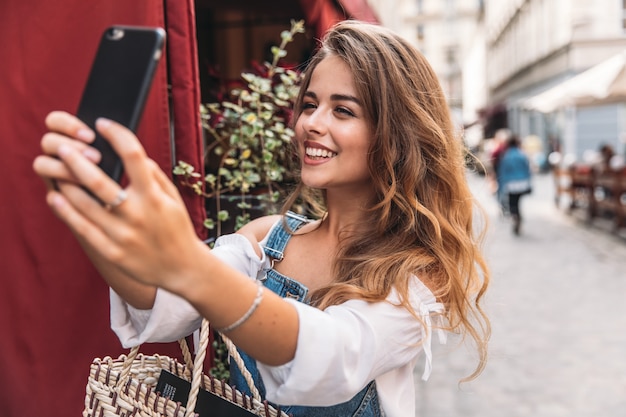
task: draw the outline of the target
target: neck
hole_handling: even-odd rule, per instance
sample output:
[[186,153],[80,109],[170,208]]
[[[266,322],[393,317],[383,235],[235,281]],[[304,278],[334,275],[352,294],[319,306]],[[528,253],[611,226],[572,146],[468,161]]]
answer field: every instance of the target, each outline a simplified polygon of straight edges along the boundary
[[339,235],[339,233],[352,230],[365,220],[367,213],[366,209],[371,207],[371,197],[362,195],[358,196],[342,194],[339,192],[332,193],[328,192],[326,196],[326,201],[327,213],[321,226],[328,232],[334,235]]

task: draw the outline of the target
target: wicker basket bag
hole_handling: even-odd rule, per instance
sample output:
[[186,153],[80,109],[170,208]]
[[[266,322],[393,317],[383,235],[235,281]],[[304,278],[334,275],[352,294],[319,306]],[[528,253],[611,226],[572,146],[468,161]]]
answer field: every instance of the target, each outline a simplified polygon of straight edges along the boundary
[[[91,365],[86,391],[83,417],[100,417],[111,416],[128,417],[132,416],[151,417],[187,417],[195,415],[196,406],[199,394],[203,390],[217,397],[231,411],[224,411],[223,406],[218,407],[221,411],[212,410],[211,415],[220,416],[245,415],[269,417],[288,417],[281,409],[276,409],[261,399],[252,379],[235,347],[227,338],[223,338],[231,355],[241,370],[252,392],[252,397],[243,394],[234,387],[203,373],[203,365],[208,345],[209,323],[203,319],[200,335],[200,341],[194,361],[184,338],[179,341],[185,362],[184,364],[173,358],[157,355],[144,355],[139,352],[139,346],[132,348],[128,355],[122,355],[116,359],[109,357],[94,359]],[[157,391],[157,383],[164,370],[191,384],[186,404],[172,400],[166,394]]]

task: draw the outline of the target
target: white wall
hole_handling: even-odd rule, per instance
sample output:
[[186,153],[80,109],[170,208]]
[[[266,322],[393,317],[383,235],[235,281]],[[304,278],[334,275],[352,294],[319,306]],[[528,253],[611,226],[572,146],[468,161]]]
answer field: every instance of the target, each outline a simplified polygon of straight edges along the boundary
[[481,26],[477,29],[468,45],[464,55],[462,79],[463,81],[463,121],[467,124],[476,121],[478,117],[478,111],[486,106],[488,101],[488,92],[486,76],[486,57],[485,34]]

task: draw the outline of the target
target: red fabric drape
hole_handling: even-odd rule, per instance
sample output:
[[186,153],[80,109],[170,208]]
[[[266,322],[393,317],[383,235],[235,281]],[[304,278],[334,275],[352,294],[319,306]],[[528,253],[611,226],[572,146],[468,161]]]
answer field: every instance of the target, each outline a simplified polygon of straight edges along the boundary
[[[203,172],[203,150],[202,128],[199,110],[201,99],[200,95],[198,57],[196,37],[194,0],[165,0],[166,8],[168,43],[169,47],[168,58],[171,87],[174,135],[175,163],[180,160],[193,164],[199,172]],[[203,200],[195,195],[189,188],[182,188],[181,191],[186,201],[189,212],[196,226],[196,230],[199,236],[206,237],[207,230],[203,225],[204,218],[206,217]]]
[[[1,0],[0,5],[0,37],[3,41],[0,51],[0,166],[3,174],[0,183],[0,368],[0,415],[4,417],[23,416],[63,417],[81,415],[89,364],[94,356],[116,355],[124,352],[109,326],[108,289],[84,255],[71,234],[53,215],[44,202],[45,188],[31,168],[34,157],[40,153],[39,141],[44,131],[43,119],[54,108],[75,112],[100,35],[111,24],[149,25],[168,26],[168,59],[163,60],[156,76],[138,133],[148,152],[166,171],[171,169],[170,113],[175,121],[175,140],[178,157],[201,167],[201,137],[197,111],[199,102],[192,1],[122,0],[75,0],[43,1]],[[184,191],[187,204],[200,233],[203,214],[201,201]],[[177,344],[147,346],[146,351],[158,351],[165,354],[179,354]],[[168,67],[172,75],[172,107],[168,97]]]

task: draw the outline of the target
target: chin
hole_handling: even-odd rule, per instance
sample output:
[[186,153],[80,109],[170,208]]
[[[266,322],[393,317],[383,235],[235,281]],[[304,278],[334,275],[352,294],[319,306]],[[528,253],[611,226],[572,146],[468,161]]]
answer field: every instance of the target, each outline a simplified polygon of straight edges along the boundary
[[326,188],[325,183],[326,185],[326,181],[323,181],[318,178],[312,178],[312,176],[302,175],[301,176],[301,182],[306,186],[310,188],[317,189],[322,189]]

